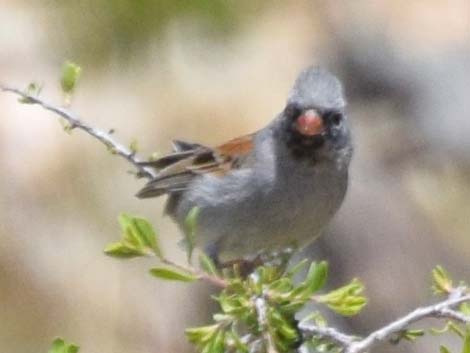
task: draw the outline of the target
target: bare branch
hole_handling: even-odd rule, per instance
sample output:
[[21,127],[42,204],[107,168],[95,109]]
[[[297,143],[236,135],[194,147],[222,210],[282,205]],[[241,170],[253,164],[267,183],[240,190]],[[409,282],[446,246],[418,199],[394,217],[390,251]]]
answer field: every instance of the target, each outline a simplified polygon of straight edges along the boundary
[[69,129],[73,129],[77,128],[84,131],[98,140],[111,150],[114,153],[124,158],[136,168],[137,168],[139,176],[151,179],[156,176],[156,172],[151,168],[140,165],[141,160],[136,157],[135,152],[113,139],[110,134],[95,128],[85,123],[74,113],[63,108],[50,104],[35,96],[29,94],[17,89],[8,87],[0,84],[0,90],[13,93],[24,98],[29,104],[37,104],[46,110],[53,112],[66,120],[70,125]]
[[[470,295],[466,295],[458,298],[450,298],[437,304],[426,307],[416,309],[407,315],[372,333],[361,341],[353,343],[352,345],[345,350],[345,353],[359,353],[364,352],[381,341],[385,341],[393,335],[408,328],[412,324],[426,318],[448,318],[449,310],[466,301],[470,301]],[[470,323],[470,318],[467,316],[463,322]]]
[[327,327],[319,326],[308,323],[300,323],[299,328],[303,335],[307,338],[314,336],[318,336],[332,342],[345,349],[351,345],[354,341],[358,339],[357,337],[349,335],[342,333],[336,329],[331,327]]
[[442,309],[441,311],[436,314],[440,317],[445,318],[459,322],[465,324],[470,325],[470,316],[467,316],[457,311],[450,309]]
[[267,311],[268,309],[265,297],[257,297],[254,302],[258,318],[258,322],[263,333],[263,338],[264,340],[266,353],[277,353],[271,336],[269,332],[268,324]]
[[321,327],[306,323],[299,324],[299,328],[306,337],[319,336],[332,342],[343,348],[343,353],[363,353],[369,351],[374,346],[381,342],[385,342],[394,335],[406,330],[412,324],[427,318],[450,319],[466,324],[470,324],[470,317],[459,312],[453,309],[460,304],[466,302],[470,302],[470,296],[457,289],[451,293],[447,299],[439,303],[425,307],[419,308],[389,324],[373,332],[363,339],[358,339],[357,337],[346,335],[331,327]]

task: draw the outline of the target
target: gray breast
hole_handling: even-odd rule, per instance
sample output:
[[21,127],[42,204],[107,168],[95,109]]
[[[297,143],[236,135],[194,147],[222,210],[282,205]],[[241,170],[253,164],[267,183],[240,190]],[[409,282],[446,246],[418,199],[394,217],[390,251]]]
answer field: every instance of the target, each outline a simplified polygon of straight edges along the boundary
[[195,186],[182,200],[178,208],[178,223],[182,223],[185,216],[193,206],[198,206],[200,210],[196,243],[204,248],[215,248],[221,260],[244,257],[255,254],[261,250],[270,250],[283,248],[292,245],[303,247],[315,239],[334,214],[341,204],[347,187],[347,168],[339,169],[326,164],[307,168],[286,157],[281,163],[260,168],[240,169],[222,178],[211,176],[204,176],[195,181]]

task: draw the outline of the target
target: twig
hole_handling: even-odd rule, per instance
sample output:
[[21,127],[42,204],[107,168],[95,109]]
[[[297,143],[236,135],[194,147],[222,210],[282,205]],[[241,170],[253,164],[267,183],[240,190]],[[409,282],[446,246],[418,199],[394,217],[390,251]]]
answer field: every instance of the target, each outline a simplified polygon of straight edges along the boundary
[[210,283],[215,286],[223,289],[227,287],[228,285],[227,281],[220,277],[210,275],[199,271],[192,267],[186,267],[176,263],[173,261],[166,258],[160,258],[161,262],[166,265],[174,267],[184,272],[189,273],[194,276],[199,280],[204,281]]
[[271,336],[269,332],[268,323],[267,312],[268,308],[267,306],[266,299],[262,297],[258,297],[254,299],[254,304],[256,309],[258,320],[265,344],[266,353],[277,353]]
[[299,323],[299,329],[306,338],[314,336],[318,336],[332,342],[345,349],[351,345],[358,337],[342,333],[336,329],[331,327],[327,327],[319,326],[313,324],[307,323]]
[[94,128],[80,120],[78,116],[72,112],[60,107],[50,104],[35,96],[29,94],[17,89],[5,86],[0,84],[0,90],[13,93],[22,97],[30,104],[37,104],[46,110],[50,111],[64,118],[70,125],[69,129],[73,129],[77,128],[84,131],[98,140],[111,150],[114,153],[122,157],[132,164],[138,171],[139,176],[151,179],[156,176],[156,172],[152,169],[138,164],[142,161],[135,156],[135,152],[114,140],[110,134],[98,129]]
[[[373,332],[361,341],[355,342],[345,350],[345,353],[360,353],[370,349],[373,346],[382,341],[384,341],[393,335],[405,329],[416,322],[426,318],[448,318],[448,310],[462,303],[470,300],[470,294],[459,298],[451,298],[437,304],[426,307],[418,308],[407,315],[397,320],[378,330]],[[465,322],[470,324],[470,318],[466,318]]]
[[458,290],[451,293],[447,299],[439,303],[425,307],[419,308],[381,328],[373,332],[363,339],[358,339],[357,337],[346,335],[331,327],[321,327],[305,323],[300,324],[299,327],[305,337],[319,336],[332,342],[343,348],[343,353],[363,353],[370,350],[374,345],[387,340],[394,335],[406,329],[412,324],[427,318],[442,318],[451,319],[466,324],[470,324],[470,317],[453,309],[461,303],[470,302],[470,294],[465,294]]
[[[90,126],[82,121],[73,113],[63,108],[52,105],[42,100],[37,97],[21,91],[17,89],[8,87],[0,84],[0,90],[13,93],[22,97],[30,104],[37,104],[46,110],[50,111],[64,118],[70,125],[70,129],[78,128],[84,131],[101,142],[115,153],[126,159],[130,163],[137,168],[139,177],[154,178],[157,173],[151,168],[145,167],[139,164],[141,161],[135,156],[135,152],[126,147],[113,139],[110,134]],[[181,270],[192,274],[199,279],[210,283],[218,287],[223,288],[227,287],[227,283],[221,278],[203,273],[191,268],[187,268],[177,264],[167,259],[162,259],[163,263],[177,268]]]

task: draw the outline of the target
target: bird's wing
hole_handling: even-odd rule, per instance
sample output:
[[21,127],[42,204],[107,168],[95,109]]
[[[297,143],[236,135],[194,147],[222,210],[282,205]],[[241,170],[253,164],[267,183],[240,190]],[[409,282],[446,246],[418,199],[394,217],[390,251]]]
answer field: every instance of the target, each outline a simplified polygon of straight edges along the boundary
[[155,168],[158,172],[157,176],[153,179],[142,189],[135,195],[140,198],[144,198],[157,197],[164,194],[170,194],[184,191],[195,176],[203,174],[210,174],[222,177],[232,170],[240,167],[244,159],[253,149],[253,141],[254,133],[233,139],[222,145],[212,148],[197,144],[188,143],[183,141],[174,141],[173,146],[174,152],[155,161],[143,162],[140,164]]

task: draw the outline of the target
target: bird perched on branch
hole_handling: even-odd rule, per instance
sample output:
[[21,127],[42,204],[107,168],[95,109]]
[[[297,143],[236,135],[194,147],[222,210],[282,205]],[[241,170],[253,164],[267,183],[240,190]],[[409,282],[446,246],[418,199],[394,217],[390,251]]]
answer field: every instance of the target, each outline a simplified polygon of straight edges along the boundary
[[175,140],[173,144],[173,153],[154,161],[143,163],[154,168],[159,172],[137,195],[140,199],[168,195],[166,211],[184,230],[184,223],[189,211],[198,207],[197,230],[194,242],[216,260],[227,261],[252,258],[261,252],[280,251],[288,247],[302,248],[316,239],[343,202],[348,182],[348,168],[352,154],[352,145],[345,110],[345,101],[341,84],[337,78],[325,70],[311,67],[301,72],[290,92],[285,108],[264,128],[254,133],[233,139],[214,148]]

